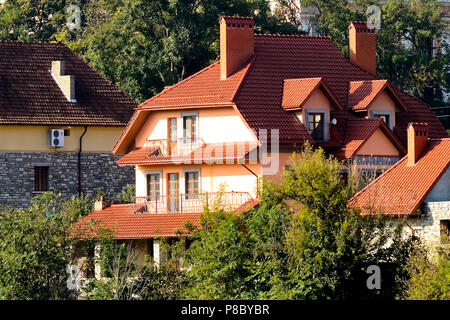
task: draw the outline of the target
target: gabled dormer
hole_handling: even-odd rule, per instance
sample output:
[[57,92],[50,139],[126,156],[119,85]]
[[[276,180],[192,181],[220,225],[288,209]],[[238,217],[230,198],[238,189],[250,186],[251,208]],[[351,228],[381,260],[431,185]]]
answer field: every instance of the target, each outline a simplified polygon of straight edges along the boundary
[[304,78],[300,79],[285,79],[283,88],[282,107],[287,111],[292,112],[295,116],[306,128],[316,142],[327,141],[330,139],[329,130],[329,125],[331,121],[330,116],[330,111],[339,110],[343,109],[342,105],[333,94],[325,83],[322,78]]
[[392,130],[396,124],[396,112],[407,111],[404,103],[400,100],[395,91],[391,86],[388,80],[370,80],[366,81],[352,81],[349,85],[348,108],[360,117],[371,118],[379,118],[383,119],[388,127]]

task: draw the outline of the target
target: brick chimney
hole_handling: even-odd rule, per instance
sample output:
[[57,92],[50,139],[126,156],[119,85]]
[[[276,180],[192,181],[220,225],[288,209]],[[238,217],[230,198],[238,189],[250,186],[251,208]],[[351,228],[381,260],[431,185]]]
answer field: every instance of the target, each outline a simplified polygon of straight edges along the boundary
[[69,102],[76,102],[75,97],[75,75],[65,75],[65,61],[52,61],[51,69],[51,73],[55,81]]
[[350,60],[355,64],[369,72],[376,75],[376,29],[369,29],[366,22],[356,21],[352,21],[349,26],[349,42]]
[[219,21],[220,29],[220,56],[221,78],[222,80],[228,77],[241,66],[248,61],[248,60],[254,53],[254,34],[253,30],[254,22],[252,17],[236,17],[222,16]]
[[427,145],[428,141],[428,123],[409,123],[407,130],[407,165],[412,166],[416,164],[419,159],[419,157],[424,150]]

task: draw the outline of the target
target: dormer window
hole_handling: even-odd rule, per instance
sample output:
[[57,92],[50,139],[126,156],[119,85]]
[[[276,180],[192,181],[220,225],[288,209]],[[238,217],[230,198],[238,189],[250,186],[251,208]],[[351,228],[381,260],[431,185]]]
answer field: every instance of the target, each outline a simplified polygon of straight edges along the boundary
[[391,130],[393,129],[392,118],[392,113],[389,111],[372,111],[371,114],[371,118],[377,118],[382,119],[385,123]]

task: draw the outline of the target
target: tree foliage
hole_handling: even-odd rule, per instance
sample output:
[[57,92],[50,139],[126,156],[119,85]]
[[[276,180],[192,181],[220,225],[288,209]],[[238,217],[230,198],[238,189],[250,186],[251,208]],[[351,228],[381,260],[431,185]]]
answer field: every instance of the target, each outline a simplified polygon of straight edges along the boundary
[[[266,183],[260,208],[246,215],[240,215],[219,211],[207,214],[201,229],[195,236],[196,240],[187,253],[188,261],[191,265],[188,297],[218,299],[259,298],[282,299],[392,299],[403,292],[404,280],[408,275],[404,268],[410,253],[411,239],[402,237],[402,223],[390,223],[380,216],[362,216],[346,207],[350,195],[348,189],[340,179],[338,161],[326,158],[323,150],[313,150],[307,145],[305,151],[293,157],[290,170],[286,171],[280,185]],[[379,265],[382,273],[382,290],[369,290],[366,284],[368,276],[366,269],[371,265]]]
[[67,278],[66,265],[71,264],[75,256],[74,246],[79,241],[68,236],[69,230],[73,223],[92,209],[92,202],[85,198],[75,198],[65,201],[58,195],[51,193],[44,193],[32,199],[29,209],[23,210],[4,208],[0,209],[0,299],[62,299],[71,297],[66,285]]

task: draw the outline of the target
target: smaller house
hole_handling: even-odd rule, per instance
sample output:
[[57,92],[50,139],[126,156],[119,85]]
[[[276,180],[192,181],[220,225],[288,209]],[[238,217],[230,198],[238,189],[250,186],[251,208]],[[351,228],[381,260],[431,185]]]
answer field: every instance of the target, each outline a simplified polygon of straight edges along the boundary
[[111,196],[116,196],[126,184],[134,183],[134,169],[120,167],[115,163],[118,158],[111,154],[111,149],[128,122],[137,104],[117,87],[93,69],[62,43],[30,43],[11,41],[0,42],[0,204],[6,204],[16,207],[25,208],[33,197],[48,191],[59,193],[66,198],[75,195],[86,194],[93,197],[101,187],[105,193]]
[[369,214],[382,213],[387,215],[407,217],[406,222],[412,230],[413,234],[422,239],[425,244],[431,248],[435,248],[450,235],[450,138],[434,139],[428,139],[428,125],[424,123],[410,123],[407,130],[408,147],[407,155],[396,164],[359,192],[351,200],[349,205],[359,208],[363,214]]

